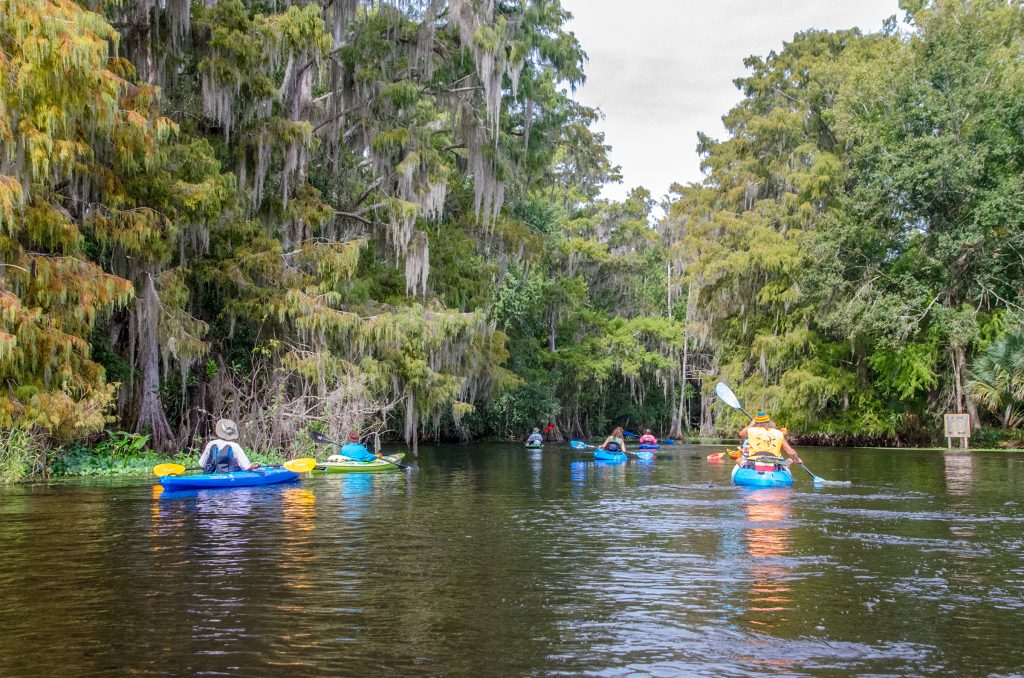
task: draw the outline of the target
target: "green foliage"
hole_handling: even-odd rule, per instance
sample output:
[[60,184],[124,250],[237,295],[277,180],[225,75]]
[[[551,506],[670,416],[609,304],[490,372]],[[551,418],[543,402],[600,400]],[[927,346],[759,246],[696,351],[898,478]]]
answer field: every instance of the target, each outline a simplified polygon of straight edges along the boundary
[[994,341],[971,364],[972,379],[968,386],[972,394],[985,409],[996,417],[1003,428],[1019,428],[1024,426],[1024,328],[1019,328],[1014,332],[1005,334]]
[[547,422],[559,414],[559,404],[550,379],[534,379],[500,395],[493,401],[487,411],[488,424],[495,433],[507,438],[522,438],[534,428],[544,428]]
[[[799,34],[778,53],[747,59],[750,75],[737,81],[745,99],[723,118],[731,136],[725,140],[700,139],[708,179],[699,186],[680,187],[669,218],[679,230],[671,249],[686,265],[686,279],[698,303],[693,313],[706,343],[698,358],[708,371],[743,387],[796,431],[812,432],[824,440],[898,440],[932,435],[944,411],[975,411],[967,386],[969,357],[996,340],[1005,312],[1020,305],[1024,263],[1016,243],[1022,242],[1020,177],[1024,167],[1024,141],[1015,126],[1024,74],[1012,47],[1024,32],[1024,10],[1015,4],[970,0],[964,2],[908,4],[909,30],[901,35],[891,26],[879,34],[807,32]],[[1000,399],[976,386],[974,398]]]
[[937,359],[936,342],[916,343],[904,345],[899,348],[881,347],[877,349],[867,357],[867,363],[877,375],[876,384],[882,393],[907,401],[913,400],[918,394],[934,387],[938,379],[934,369]]
[[32,472],[40,455],[45,455],[45,449],[41,447],[41,442],[38,435],[33,435],[31,431],[23,427],[13,427],[8,429],[0,430],[0,483],[9,482],[15,482],[24,478]]
[[724,115],[727,139],[698,138],[705,181],[676,188],[666,218],[655,221],[651,192],[636,186],[621,203],[599,199],[603,185],[622,178],[596,125],[601,114],[570,99],[563,87],[582,82],[583,49],[564,27],[569,15],[557,0],[496,3],[312,2],[299,5],[163,3],[131,14],[115,3],[83,6],[69,0],[12,0],[0,14],[0,432],[27,426],[63,441],[90,437],[117,419],[124,431],[147,431],[149,440],[119,432],[93,452],[64,455],[83,467],[128,473],[146,445],[165,450],[190,446],[173,431],[205,431],[211,419],[249,408],[267,434],[263,449],[295,444],[287,413],[296,403],[331,402],[416,441],[432,430],[436,435],[515,435],[551,417],[570,434],[595,433],[617,422],[707,433],[741,423],[711,406],[710,383],[723,378],[796,430],[829,441],[922,439],[946,410],[981,406],[986,424],[1020,425],[1015,314],[1024,306],[1024,132],[1024,68],[1017,52],[1024,33],[1024,8],[990,0],[906,3],[907,29],[799,33],[778,52],[747,59],[739,103]]
[[108,437],[95,445],[95,453],[99,456],[122,460],[136,457],[141,455],[149,442],[149,436],[120,431],[108,432]]

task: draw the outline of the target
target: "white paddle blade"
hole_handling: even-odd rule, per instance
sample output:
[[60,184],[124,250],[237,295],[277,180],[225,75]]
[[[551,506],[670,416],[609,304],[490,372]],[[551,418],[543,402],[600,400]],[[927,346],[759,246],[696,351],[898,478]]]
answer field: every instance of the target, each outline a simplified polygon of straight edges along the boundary
[[828,480],[818,477],[814,477],[813,484],[818,485],[841,487],[848,487],[852,486],[852,481],[838,481]]
[[723,382],[717,382],[715,389],[716,395],[726,404],[735,409],[741,409],[741,406],[737,397],[729,387]]

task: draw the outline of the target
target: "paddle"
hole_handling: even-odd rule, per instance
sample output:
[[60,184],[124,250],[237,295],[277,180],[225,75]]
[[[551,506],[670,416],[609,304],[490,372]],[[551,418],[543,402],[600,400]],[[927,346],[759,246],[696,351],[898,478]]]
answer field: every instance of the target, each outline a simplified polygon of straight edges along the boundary
[[817,485],[840,486],[848,487],[852,485],[852,481],[833,481],[824,479],[816,475],[802,463],[798,465],[806,471],[813,479],[813,483]]
[[[737,397],[729,387],[722,382],[717,382],[715,389],[716,395],[726,404],[742,412],[749,418],[754,418],[743,409]],[[822,478],[814,474],[802,463],[799,464],[812,478],[814,484],[819,485],[846,486],[852,486],[852,481],[830,481]]]
[[154,475],[158,476],[179,475],[187,471],[196,470],[202,470],[198,467],[186,467],[182,465],[174,463],[164,463],[154,466],[152,471]]
[[[337,446],[340,448],[341,444],[328,438],[320,432],[312,431],[310,435],[313,441],[320,444],[328,444]],[[411,472],[419,471],[418,465],[414,463],[407,464],[395,459],[389,460],[396,465],[400,469]]]
[[[316,463],[316,460],[311,458],[304,458],[286,461],[282,464],[278,464],[266,466],[259,469],[253,469],[254,472],[259,472],[264,468],[278,468],[283,467],[290,471],[297,473],[304,473],[310,471]],[[179,475],[192,470],[203,470],[198,467],[186,467],[182,465],[174,463],[165,463],[154,466],[153,473],[158,476]]]
[[[621,453],[628,455],[635,455],[637,458],[645,460],[650,460],[655,458],[655,454],[651,451],[647,450],[641,450],[643,451],[635,452],[624,451]],[[595,449],[600,449],[596,446],[590,445],[577,440],[570,440],[569,443],[571,447],[578,450]]]

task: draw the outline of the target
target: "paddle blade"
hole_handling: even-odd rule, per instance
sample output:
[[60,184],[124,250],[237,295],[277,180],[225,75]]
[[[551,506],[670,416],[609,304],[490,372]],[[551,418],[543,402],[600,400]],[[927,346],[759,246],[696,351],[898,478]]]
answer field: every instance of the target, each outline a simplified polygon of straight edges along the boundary
[[587,445],[587,444],[577,440],[570,440],[569,445],[573,448],[579,450],[584,450],[591,446]]
[[172,463],[165,463],[154,466],[153,471],[154,475],[161,477],[163,476],[180,475],[184,473],[187,469],[183,465]]
[[645,450],[637,452],[637,458],[643,460],[652,460],[655,458],[655,454],[650,451]]
[[741,409],[741,405],[737,397],[731,389],[723,382],[717,382],[715,389],[716,395],[726,404],[735,409]]
[[848,487],[852,486],[852,481],[834,481],[828,480],[818,477],[814,477],[812,482],[816,485],[832,486],[843,487]]
[[306,473],[314,469],[317,463],[316,459],[310,458],[301,458],[287,461],[283,464],[285,468],[293,472],[300,473]]
[[833,481],[827,480],[818,476],[808,469],[804,464],[799,464],[812,478],[812,483],[816,485],[835,486],[841,486],[845,487],[852,486],[852,481]]
[[311,431],[310,434],[311,439],[315,442],[319,444],[329,444],[336,445],[340,444],[328,438],[323,434],[318,431]]

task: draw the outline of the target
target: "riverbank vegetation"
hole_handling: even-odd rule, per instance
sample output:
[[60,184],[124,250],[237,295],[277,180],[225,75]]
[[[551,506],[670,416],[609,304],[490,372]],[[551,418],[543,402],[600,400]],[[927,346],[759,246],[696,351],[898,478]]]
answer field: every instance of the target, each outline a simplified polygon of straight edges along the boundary
[[905,444],[937,440],[944,412],[967,411],[996,438],[1024,438],[1024,130],[1022,120],[1024,8],[995,0],[905,1],[906,24],[889,21],[880,32],[802,32],[775,54],[748,58],[742,101],[724,116],[729,137],[698,139],[705,181],[675,188],[655,219],[656,198],[640,187],[619,203],[599,198],[603,185],[622,180],[595,125],[601,114],[571,99],[586,60],[558,0],[424,0],[404,1],[324,0],[298,5],[245,2],[98,3],[67,0],[11,0],[0,7],[0,347],[2,464],[51,465],[51,450],[95,442],[109,425],[145,435],[147,447],[161,453],[190,449],[222,415],[241,421],[246,444],[260,454],[293,449],[312,426],[392,435],[407,441],[515,436],[549,422],[557,435],[594,435],[619,422],[680,437],[736,429],[736,414],[714,405],[713,384],[722,378],[806,442]]

